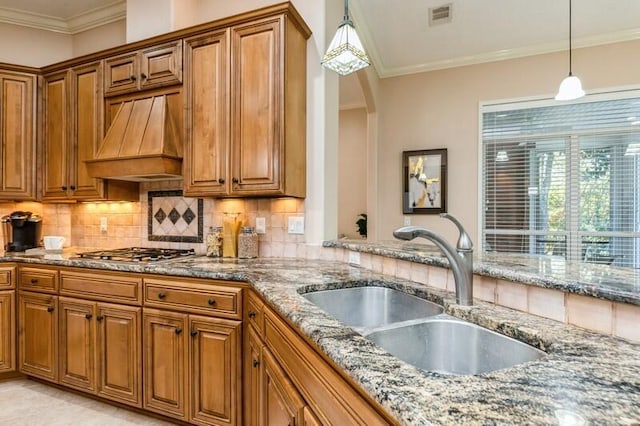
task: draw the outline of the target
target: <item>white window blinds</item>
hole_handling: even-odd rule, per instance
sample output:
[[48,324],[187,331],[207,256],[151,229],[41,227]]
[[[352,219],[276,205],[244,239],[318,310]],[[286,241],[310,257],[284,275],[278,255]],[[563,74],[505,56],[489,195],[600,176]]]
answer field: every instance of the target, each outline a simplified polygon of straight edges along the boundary
[[613,99],[586,100],[570,104],[549,103],[545,105],[507,104],[482,107],[482,244],[485,251],[556,255],[575,260],[640,268],[640,93],[635,92]]

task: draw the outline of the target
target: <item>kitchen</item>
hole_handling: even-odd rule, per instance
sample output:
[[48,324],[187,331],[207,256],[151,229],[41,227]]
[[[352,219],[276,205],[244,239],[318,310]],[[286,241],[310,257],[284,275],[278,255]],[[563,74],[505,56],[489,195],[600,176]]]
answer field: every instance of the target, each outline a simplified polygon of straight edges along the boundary
[[[370,91],[376,101],[370,117],[372,123],[379,118],[379,126],[376,130],[379,147],[377,152],[368,151],[367,161],[382,165],[364,172],[373,175],[367,182],[379,182],[376,187],[363,189],[367,194],[370,239],[383,241],[391,239],[391,231],[403,223],[401,208],[388,208],[389,201],[400,198],[401,179],[399,162],[401,150],[424,148],[428,139],[433,148],[447,146],[451,162],[449,173],[449,208],[465,225],[472,236],[478,235],[476,199],[465,194],[470,176],[477,176],[477,159],[467,153],[472,145],[475,152],[478,130],[478,101],[520,98],[552,93],[558,83],[558,72],[566,74],[566,51],[403,76],[378,79],[370,68],[365,71]],[[267,229],[260,242],[262,257],[292,257],[325,258],[329,261],[345,258],[344,251],[320,248],[321,241],[334,239],[337,234],[336,221],[338,182],[335,171],[338,127],[337,76],[320,71],[319,61],[327,43],[319,41],[331,38],[342,11],[342,4],[310,5],[306,2],[293,2],[313,32],[307,47],[307,157],[307,186],[306,199],[235,199],[219,201],[209,198],[203,199],[203,229],[222,223],[224,212],[243,211],[251,224],[254,217],[267,217]],[[163,183],[153,182],[141,184],[139,202],[58,204],[42,203],[7,203],[1,211],[30,210],[44,216],[43,235],[63,235],[75,247],[112,248],[130,246],[166,246],[167,242],[147,241],[150,234],[146,225],[150,206],[156,199],[152,193],[183,189],[180,180]],[[574,66],[589,87],[617,87],[635,84],[636,55],[631,54],[638,42],[628,41],[612,46],[599,46],[580,49],[576,52]],[[119,44],[166,32],[173,27],[147,28],[161,21],[147,22],[144,7],[135,9],[136,2],[129,2],[132,6],[126,10],[127,39],[122,35],[124,22],[115,23],[121,30],[109,37],[95,36],[100,42],[122,40]],[[205,7],[196,12],[177,14],[183,22],[198,23],[246,11],[227,5],[211,10]],[[45,49],[47,53],[34,52],[33,43],[23,49],[13,47],[1,50],[15,55],[20,51],[25,57],[2,61],[29,65],[29,52],[46,62],[32,65],[48,65],[63,59],[37,56],[51,55],[56,49]],[[378,256],[370,258],[363,254],[361,261],[363,266],[368,262],[374,271],[391,275],[400,274],[401,267]],[[414,224],[430,227],[445,235],[449,241],[455,241],[454,227],[442,225],[436,217],[412,216]],[[305,235],[287,233],[289,217],[302,217],[306,220]],[[439,286],[440,270],[436,268],[432,271],[430,284]],[[606,64],[617,63],[615,74],[606,73]],[[324,18],[323,7],[330,8],[334,19]],[[255,2],[248,10],[263,6],[272,2]],[[459,115],[470,118],[461,122],[450,119]],[[400,148],[398,140],[415,141]],[[108,47],[95,45],[85,53]],[[399,158],[391,167],[387,165],[389,158]],[[106,231],[101,230],[102,218],[106,218]],[[465,93],[459,93],[460,82],[464,82]],[[88,38],[76,41],[81,48]],[[17,40],[33,40],[33,34]],[[44,43],[51,43],[56,36],[51,35]],[[170,242],[170,246],[179,247],[181,243]],[[425,116],[433,117],[433,122],[424,120]],[[417,273],[415,281],[421,282],[421,276]],[[466,173],[454,173],[459,168]]]

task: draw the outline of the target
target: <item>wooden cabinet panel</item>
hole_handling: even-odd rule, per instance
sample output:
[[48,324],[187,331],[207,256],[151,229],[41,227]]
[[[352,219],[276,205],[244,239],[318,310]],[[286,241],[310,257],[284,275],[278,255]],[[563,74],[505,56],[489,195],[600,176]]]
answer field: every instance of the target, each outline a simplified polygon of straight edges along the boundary
[[134,304],[140,304],[142,300],[142,278],[131,274],[121,274],[109,272],[85,272],[62,270],[60,273],[60,294],[121,303]]
[[232,425],[239,424],[238,415],[241,405],[240,395],[241,373],[240,361],[241,351],[241,321],[236,321],[202,317],[190,316],[189,325],[191,339],[190,350],[191,358],[190,363],[191,385],[192,392],[191,403],[192,410],[190,420],[196,423],[205,424]]
[[140,78],[140,89],[145,89],[173,84],[178,84],[182,82],[182,40],[177,41],[145,49],[140,52],[140,67],[141,71]]
[[55,294],[58,290],[58,271],[54,269],[50,269],[41,267],[27,267],[21,266],[18,271],[19,276],[18,281],[20,290],[24,290]]
[[185,40],[185,67],[186,119],[185,123],[186,137],[184,163],[184,195],[222,195],[229,192],[230,181],[228,177],[227,154],[229,139],[228,122],[229,98],[228,29],[191,38]]
[[137,90],[138,84],[137,80],[140,72],[139,67],[138,52],[131,52],[111,58],[105,59],[105,82],[104,80],[105,95],[114,95],[120,93],[125,93],[130,91]]
[[36,196],[35,188],[36,174],[36,133],[35,129],[36,119],[35,109],[36,105],[36,76],[27,74],[0,70],[0,199],[23,200],[33,200]]
[[298,424],[296,420],[302,418],[302,410],[306,404],[292,383],[287,377],[285,373],[275,360],[267,348],[263,348],[262,353],[262,361],[264,366],[263,373],[263,397],[262,426],[286,426]]
[[66,71],[44,76],[43,91],[43,139],[44,143],[43,174],[43,199],[63,199],[67,197],[69,163],[71,156],[69,140],[69,130],[68,119],[70,115],[69,96],[69,75]]
[[243,378],[244,424],[247,426],[256,426],[260,425],[262,380],[263,370],[261,358],[263,344],[259,337],[252,326],[245,325],[243,361]]
[[186,420],[188,404],[187,378],[188,364],[187,348],[188,328],[187,315],[149,309],[145,308],[143,314],[144,356],[144,408],[153,411],[169,416]]
[[14,266],[2,266],[0,269],[0,290],[5,290],[14,289],[15,285],[16,267]]
[[302,424],[305,426],[321,426],[322,424],[308,406],[305,406],[303,410],[303,420]]
[[19,303],[18,329],[19,337],[19,368],[22,373],[57,382],[57,353],[58,331],[57,296],[46,295],[24,292],[19,292]]
[[243,320],[255,328],[258,333],[261,338],[264,331],[264,304],[256,294],[252,290],[245,293],[246,303]]
[[98,303],[96,315],[97,327],[97,369],[98,381],[97,395],[138,407],[142,407],[142,357],[141,308]]
[[0,373],[10,372],[15,371],[16,364],[15,319],[15,291],[4,291],[0,292]]
[[59,358],[59,379],[61,384],[94,393],[96,389],[95,364],[95,303],[69,298],[59,297],[59,328],[60,337],[58,354]]

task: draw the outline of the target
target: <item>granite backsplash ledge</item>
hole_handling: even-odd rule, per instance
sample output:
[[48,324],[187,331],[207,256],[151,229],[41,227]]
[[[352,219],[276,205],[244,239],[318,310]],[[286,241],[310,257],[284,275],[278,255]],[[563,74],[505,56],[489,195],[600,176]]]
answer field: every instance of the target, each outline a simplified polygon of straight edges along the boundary
[[[506,254],[502,253],[476,253],[474,255],[474,274],[504,280],[516,282],[619,302],[636,305],[640,305],[640,270],[603,265],[569,261],[555,256]],[[406,243],[397,241],[371,242],[355,240],[333,240],[324,242],[323,246],[329,248],[338,248],[411,262],[448,268],[450,264],[436,246],[429,244]]]

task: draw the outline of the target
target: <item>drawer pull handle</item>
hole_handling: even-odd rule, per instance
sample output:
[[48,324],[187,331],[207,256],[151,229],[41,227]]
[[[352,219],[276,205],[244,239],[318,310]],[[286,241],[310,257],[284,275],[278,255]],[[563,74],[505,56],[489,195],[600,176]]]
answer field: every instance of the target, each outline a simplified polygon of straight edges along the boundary
[[47,312],[51,313],[52,312],[54,311],[54,307],[52,306],[48,306],[47,308]]
[[131,75],[130,78],[131,81],[136,81],[136,77],[135,75]]
[[166,298],[166,294],[164,292],[160,292],[159,294],[158,292],[158,298],[160,299],[164,299]]
[[214,306],[216,304],[216,300],[212,298],[210,298],[209,300],[208,298],[208,303],[210,306]]
[[254,359],[252,363],[253,367],[256,368],[260,365],[260,361],[258,359]]
[[88,321],[89,320],[92,318],[92,314],[88,313],[85,315],[85,317]]
[[190,333],[191,336],[194,337],[198,334],[198,331],[196,330],[192,330]]
[[147,79],[147,75],[145,73],[141,73],[141,75],[140,73],[141,79]]
[[101,321],[104,320],[104,316],[100,315],[99,315],[96,317],[97,321]]
[[179,327],[175,329],[175,333],[176,335],[180,335],[182,332],[183,331],[181,327],[180,329]]
[[256,318],[257,315],[256,312],[252,311],[249,311],[248,316],[248,317],[252,319]]
[[36,278],[31,278],[30,281],[31,284],[36,284],[40,281]]

